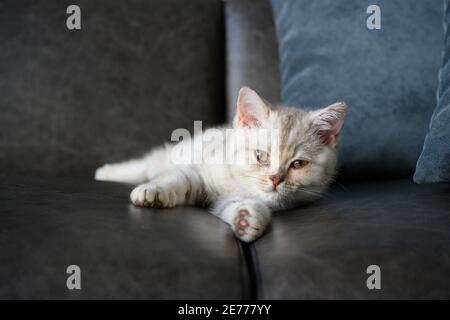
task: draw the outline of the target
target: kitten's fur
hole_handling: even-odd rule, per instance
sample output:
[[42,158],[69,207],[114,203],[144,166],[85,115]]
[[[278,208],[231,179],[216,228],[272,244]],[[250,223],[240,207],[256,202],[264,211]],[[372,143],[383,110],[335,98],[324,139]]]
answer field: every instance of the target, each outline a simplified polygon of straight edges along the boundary
[[[225,142],[225,153],[230,154],[240,154],[248,157],[246,163],[218,164],[203,164],[188,163],[181,165],[173,163],[171,155],[174,145],[168,145],[150,152],[143,158],[116,164],[106,165],[97,169],[95,177],[98,180],[118,181],[139,184],[131,193],[130,198],[133,205],[149,207],[171,207],[179,205],[198,205],[210,207],[214,214],[230,225],[236,236],[243,241],[253,241],[261,235],[270,222],[272,210],[292,207],[302,202],[315,200],[334,177],[337,157],[336,147],[339,133],[344,121],[346,105],[342,103],[336,103],[326,108],[315,111],[305,111],[293,108],[274,108],[269,106],[250,88],[245,87],[240,89],[235,120],[231,130],[221,129],[227,142],[237,137],[244,137],[261,129],[278,130],[280,139],[275,143],[266,138],[257,136],[263,146],[260,152],[250,148],[241,148],[233,144],[227,143],[220,137],[208,142],[202,142],[204,160],[211,156],[211,151],[220,148]],[[303,161],[294,164],[295,159]],[[256,157],[263,151],[263,156]]]

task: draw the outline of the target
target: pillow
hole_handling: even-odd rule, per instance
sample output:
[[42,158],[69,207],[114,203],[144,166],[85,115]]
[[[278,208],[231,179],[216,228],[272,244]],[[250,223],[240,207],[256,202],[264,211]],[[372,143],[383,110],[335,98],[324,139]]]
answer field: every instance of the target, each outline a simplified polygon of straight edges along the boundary
[[435,110],[431,119],[430,129],[426,137],[423,149],[418,161],[414,177],[414,181],[418,183],[443,182],[450,182],[450,0],[446,0],[445,3],[444,27],[445,31],[445,44],[443,64],[439,73],[438,102]]
[[[285,104],[314,108],[328,105],[336,101],[345,101],[348,105],[347,117],[340,139],[339,167],[344,178],[363,178],[412,177],[428,127],[430,117],[436,104],[437,75],[441,62],[443,32],[442,27],[443,1],[377,0],[369,1],[325,0],[316,1],[304,0],[271,0],[279,45],[282,82],[282,99]],[[378,5],[381,11],[380,29],[369,30],[366,23],[371,14],[366,13],[369,5]]]

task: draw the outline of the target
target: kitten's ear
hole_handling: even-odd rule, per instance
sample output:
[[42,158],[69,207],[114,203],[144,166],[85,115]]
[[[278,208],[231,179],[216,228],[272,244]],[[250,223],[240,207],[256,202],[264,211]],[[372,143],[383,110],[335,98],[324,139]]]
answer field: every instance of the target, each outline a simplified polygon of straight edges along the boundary
[[332,147],[336,147],[338,140],[339,134],[343,126],[344,121],[346,112],[346,104],[342,102],[337,102],[325,108],[315,111],[311,113],[313,125],[324,143]]
[[247,87],[242,87],[239,92],[237,103],[237,110],[235,120],[235,124],[240,127],[258,127],[262,126],[267,119],[270,113],[270,109],[263,101],[256,92],[251,89]]

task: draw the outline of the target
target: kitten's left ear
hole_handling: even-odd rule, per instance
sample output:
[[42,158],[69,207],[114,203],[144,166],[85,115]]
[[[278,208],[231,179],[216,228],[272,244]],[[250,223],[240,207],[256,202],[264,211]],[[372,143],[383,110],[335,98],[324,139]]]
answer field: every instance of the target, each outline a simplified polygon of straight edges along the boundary
[[235,124],[240,127],[258,127],[262,126],[269,116],[270,112],[270,109],[259,96],[256,92],[248,87],[242,87],[239,92],[237,103],[237,110],[235,120]]
[[344,122],[346,111],[346,104],[342,102],[337,102],[325,108],[315,111],[311,113],[313,125],[316,127],[317,132],[321,138],[324,143],[332,147],[336,147],[338,140],[339,134],[342,128]]

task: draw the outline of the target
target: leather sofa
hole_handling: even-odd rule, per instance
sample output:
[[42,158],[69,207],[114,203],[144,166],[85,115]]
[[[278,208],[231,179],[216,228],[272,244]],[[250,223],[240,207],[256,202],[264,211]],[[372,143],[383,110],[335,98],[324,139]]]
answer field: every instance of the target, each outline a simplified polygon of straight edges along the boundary
[[[114,1],[98,0],[78,0],[82,15],[82,30],[68,30],[65,25],[67,3],[55,0],[19,1],[1,1],[0,12],[0,108],[0,299],[365,299],[450,298],[450,184],[415,185],[411,175],[340,181],[332,186],[320,201],[304,207],[277,213],[267,234],[253,244],[239,243],[226,225],[202,208],[184,207],[165,210],[135,208],[128,202],[131,185],[93,181],[94,169],[101,164],[133,157],[168,139],[174,128],[193,128],[193,120],[203,120],[203,127],[221,123],[232,118],[237,88],[248,84],[272,102],[280,99],[277,47],[270,6],[267,0]],[[69,290],[66,285],[70,264],[81,268],[81,290]],[[372,265],[380,266],[381,289],[369,290],[367,268]]]

